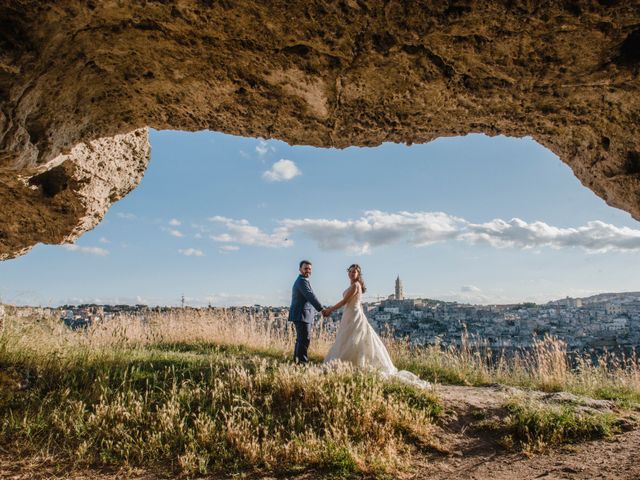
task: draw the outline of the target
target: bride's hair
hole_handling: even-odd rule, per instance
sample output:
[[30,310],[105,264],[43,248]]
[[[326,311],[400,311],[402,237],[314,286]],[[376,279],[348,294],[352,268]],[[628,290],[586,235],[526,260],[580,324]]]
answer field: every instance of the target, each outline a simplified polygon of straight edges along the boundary
[[360,285],[361,287],[362,293],[366,292],[366,289],[364,281],[362,276],[361,267],[357,264],[352,264],[348,269],[348,271],[352,269],[356,269],[359,273],[357,281]]

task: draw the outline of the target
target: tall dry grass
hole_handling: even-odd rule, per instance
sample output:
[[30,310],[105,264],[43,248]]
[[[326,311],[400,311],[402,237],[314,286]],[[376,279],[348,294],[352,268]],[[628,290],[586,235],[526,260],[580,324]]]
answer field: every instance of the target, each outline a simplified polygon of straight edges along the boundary
[[396,365],[436,382],[472,385],[481,385],[498,383],[546,391],[567,391],[588,396],[619,401],[624,404],[640,403],[640,362],[635,354],[628,355],[605,352],[594,358],[588,353],[569,353],[565,342],[555,337],[546,335],[542,338],[534,338],[530,349],[512,352],[508,355],[503,352],[494,352],[481,338],[470,338],[467,334],[463,334],[460,348],[438,344],[425,347],[412,347],[407,340],[386,339]]
[[[222,310],[188,310],[136,316],[122,315],[77,331],[70,330],[57,319],[6,319],[0,337],[0,448],[19,453],[43,452],[67,462],[89,465],[133,465],[169,467],[182,472],[290,472],[306,468],[326,469],[334,472],[397,472],[409,467],[415,449],[432,443],[432,421],[442,409],[436,393],[384,381],[374,373],[344,367],[333,370],[317,365],[304,369],[290,363],[296,333],[283,318],[271,318]],[[635,356],[570,357],[563,341],[548,336],[535,341],[531,350],[510,356],[496,355],[480,340],[464,336],[461,349],[436,345],[422,348],[386,335],[384,339],[397,366],[431,381],[475,385],[501,383],[551,391],[564,390],[636,405],[640,403],[640,366]],[[321,360],[334,339],[330,329],[319,323],[314,329],[311,351],[312,360]]]
[[[178,309],[165,313],[150,313],[143,315],[119,315],[105,322],[94,324],[86,330],[72,331],[56,320],[43,320],[39,322],[24,322],[8,318],[4,336],[0,336],[0,348],[5,354],[37,356],[45,352],[55,356],[81,355],[90,352],[146,349],[150,346],[179,349],[182,344],[190,347],[213,345],[265,355],[282,360],[291,358],[295,341],[295,332],[291,324],[283,317],[258,315],[223,309]],[[464,333],[459,348],[437,344],[425,347],[412,346],[407,339],[398,339],[386,333],[383,338],[397,366],[412,371],[424,378],[436,382],[475,385],[498,383],[527,387],[547,391],[565,390],[601,398],[640,399],[640,362],[636,355],[604,353],[594,359],[591,355],[569,355],[565,341],[550,336],[534,339],[530,350],[505,355],[491,350],[481,338],[472,337]],[[312,360],[321,361],[335,338],[332,330],[321,321],[314,325],[310,354]],[[6,340],[11,337],[11,346]]]
[[[71,330],[56,318],[25,319],[7,318],[3,337],[6,344],[9,336],[14,343],[10,346],[12,351],[41,351],[70,353],[89,349],[93,351],[144,348],[150,345],[169,344],[212,344],[230,346],[241,346],[247,350],[277,354],[294,351],[295,331],[291,323],[281,316],[267,316],[240,312],[229,309],[177,309],[172,311],[160,313],[150,312],[139,315],[119,314],[104,321],[96,322],[85,329]],[[310,354],[321,359],[333,341],[333,335],[328,332],[321,320],[314,325]]]
[[[432,420],[442,409],[434,392],[415,390],[405,385],[386,382],[373,372],[355,370],[347,366],[303,368],[282,360],[289,357],[293,336],[286,325],[267,325],[252,317],[229,317],[222,310],[136,317],[121,316],[82,331],[71,331],[55,319],[9,319],[0,338],[0,448],[18,454],[43,453],[65,464],[155,467],[188,473],[290,472],[313,468],[346,475],[355,472],[397,472],[407,468],[415,449],[431,443]],[[316,348],[323,345],[323,332],[319,328]]]
[[[509,356],[491,350],[481,338],[472,337],[464,333],[459,348],[437,344],[426,347],[415,347],[406,339],[398,339],[386,333],[383,338],[397,366],[411,371],[433,382],[475,385],[500,383],[549,391],[565,390],[601,398],[640,401],[640,362],[635,354],[628,356],[604,353],[594,359],[591,355],[569,355],[565,342],[552,336],[534,339],[530,350],[516,352]],[[17,355],[37,355],[44,352],[59,356],[78,355],[88,352],[145,349],[153,345],[173,348],[214,345],[265,355],[282,360],[291,359],[296,332],[284,317],[259,315],[224,309],[187,309],[161,313],[148,313],[143,316],[121,315],[104,322],[94,324],[86,330],[72,332],[59,321],[23,322],[8,318],[4,336],[0,336],[0,347],[8,355],[6,338],[12,337],[10,351]],[[320,362],[333,342],[334,335],[326,323],[318,322],[314,326],[310,352],[311,359]]]

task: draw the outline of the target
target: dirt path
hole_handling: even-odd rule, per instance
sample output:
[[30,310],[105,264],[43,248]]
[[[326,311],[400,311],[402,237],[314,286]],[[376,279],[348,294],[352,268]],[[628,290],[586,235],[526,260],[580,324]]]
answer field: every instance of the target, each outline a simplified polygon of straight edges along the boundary
[[[450,386],[439,386],[439,393],[443,399],[448,416],[443,429],[443,440],[449,442],[450,454],[430,455],[424,458],[414,478],[439,480],[450,479],[479,480],[582,479],[640,480],[640,429],[617,435],[609,440],[591,441],[554,449],[548,453],[535,455],[530,458],[520,453],[508,452],[497,443],[498,437],[478,433],[466,427],[479,411],[488,416],[500,414],[503,402],[510,396],[517,393],[517,389],[496,387],[482,388]],[[547,395],[541,392],[529,392],[529,396],[563,401],[567,399],[564,394]],[[605,407],[608,402],[585,400],[594,406]]]
[[420,473],[415,478],[439,480],[450,479],[481,480],[576,479],[640,480],[640,431],[636,430],[616,436],[611,441],[596,441],[583,443],[571,448],[529,458],[521,454],[506,453],[498,447],[495,451],[469,455],[461,451],[461,456],[445,457],[426,462],[420,466]]

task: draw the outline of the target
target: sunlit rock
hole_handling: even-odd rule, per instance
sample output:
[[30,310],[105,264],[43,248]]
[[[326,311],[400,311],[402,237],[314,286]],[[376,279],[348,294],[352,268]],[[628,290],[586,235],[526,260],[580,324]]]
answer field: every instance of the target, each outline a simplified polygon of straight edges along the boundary
[[[610,204],[640,218],[640,8],[635,2],[579,0],[553,3],[485,1],[428,2],[320,1],[254,2],[49,2],[6,0],[0,7],[0,252],[2,259],[17,255],[37,242],[57,243],[71,239],[97,223],[111,203],[136,185],[147,162],[146,136],[129,132],[145,127],[196,130],[207,129],[239,135],[281,139],[290,143],[322,146],[377,145],[384,141],[422,143],[438,137],[480,132],[490,135],[530,136],[560,156],[583,183]],[[59,155],[89,150],[98,161],[70,159],[60,164]]]

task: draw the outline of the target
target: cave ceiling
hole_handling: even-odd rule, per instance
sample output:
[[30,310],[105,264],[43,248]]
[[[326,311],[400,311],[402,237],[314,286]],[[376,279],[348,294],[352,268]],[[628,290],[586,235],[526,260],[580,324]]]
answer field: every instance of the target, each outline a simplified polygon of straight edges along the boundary
[[276,138],[294,144],[323,147],[374,146],[383,142],[424,143],[439,137],[479,133],[532,138],[559,156],[585,186],[611,205],[640,218],[640,3],[636,1],[354,1],[119,1],[0,1],[0,260],[23,254],[37,243],[67,243],[98,224],[110,206],[139,184],[151,156],[146,128],[214,131],[251,137]]

